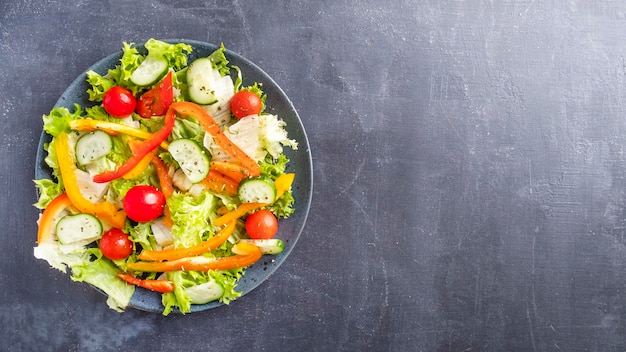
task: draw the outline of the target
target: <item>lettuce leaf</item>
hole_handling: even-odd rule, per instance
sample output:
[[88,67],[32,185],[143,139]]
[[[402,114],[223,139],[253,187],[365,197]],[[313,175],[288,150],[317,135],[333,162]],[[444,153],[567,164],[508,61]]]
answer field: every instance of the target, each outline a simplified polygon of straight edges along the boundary
[[193,49],[190,45],[182,43],[171,44],[151,38],[144,45],[148,51],[148,55],[153,56],[163,56],[168,62],[170,67],[174,67],[175,72],[187,66],[187,59],[188,61],[187,53],[191,53]]
[[205,190],[196,197],[180,193],[175,193],[167,200],[167,204],[170,210],[173,223],[172,229],[174,236],[174,243],[175,247],[189,247],[198,244],[209,235],[213,235],[213,229],[210,220],[210,215],[214,216],[217,202],[215,197]]
[[70,112],[66,107],[57,107],[52,109],[48,115],[43,115],[43,121],[44,125],[43,128],[45,132],[55,137],[62,132],[66,132],[70,130],[69,125],[69,121],[81,118],[83,112],[79,104],[75,104],[74,107],[75,108],[74,112]]
[[39,180],[33,180],[38,190],[39,198],[37,202],[32,205],[37,208],[42,210],[54,199],[63,192],[61,185],[49,179],[43,179]]
[[220,47],[208,56],[208,57],[211,62],[214,69],[218,70],[221,76],[224,76],[230,74],[230,69],[228,65],[229,62],[225,56],[225,47],[223,43],[221,43]]
[[[98,288],[108,295],[107,303],[109,307],[119,312],[123,311],[123,309],[127,307],[134,292],[135,286],[126,284],[124,281],[115,276],[119,271],[115,265],[110,261],[103,258],[100,251],[97,260],[84,262],[78,265],[72,265],[72,280],[80,282],[86,282]],[[99,249],[94,248],[92,253],[99,252]]]

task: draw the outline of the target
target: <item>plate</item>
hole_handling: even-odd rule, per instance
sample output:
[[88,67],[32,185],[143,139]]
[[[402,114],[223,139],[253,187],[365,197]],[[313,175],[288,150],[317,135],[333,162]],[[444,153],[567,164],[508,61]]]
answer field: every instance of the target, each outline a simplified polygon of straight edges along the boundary
[[[293,249],[304,228],[312,198],[312,160],[306,132],[297,112],[289,98],[274,80],[258,66],[242,56],[226,49],[225,54],[231,65],[238,66],[242,71],[244,87],[255,82],[262,83],[262,89],[267,96],[266,103],[266,111],[276,115],[287,123],[286,129],[290,139],[294,139],[299,143],[297,152],[285,147],[284,154],[291,160],[286,171],[296,173],[292,190],[295,201],[295,212],[287,219],[282,219],[276,237],[285,240],[285,248],[281,254],[263,257],[260,261],[247,269],[245,274],[238,282],[237,289],[243,295],[229,304],[234,304],[269,278],[284,261]],[[54,107],[67,107],[72,112],[76,103],[84,107],[94,105],[87,98],[86,74],[83,73],[73,81],[56,103]],[[141,310],[162,313],[161,294],[140,288],[137,288],[130,302],[130,306]],[[50,141],[50,136],[42,132],[38,148],[35,169],[35,179],[52,178],[51,171],[44,161],[46,154],[43,148],[44,144]],[[205,57],[217,49],[217,45],[198,41],[182,40],[163,40],[170,43],[185,43],[192,46],[193,52],[189,54],[189,62],[201,57]],[[102,59],[87,69],[103,74],[118,64],[122,54],[121,50]],[[214,308],[223,304],[215,301],[200,305],[192,305],[191,312],[196,312]],[[140,52],[145,49],[140,45],[136,45]]]

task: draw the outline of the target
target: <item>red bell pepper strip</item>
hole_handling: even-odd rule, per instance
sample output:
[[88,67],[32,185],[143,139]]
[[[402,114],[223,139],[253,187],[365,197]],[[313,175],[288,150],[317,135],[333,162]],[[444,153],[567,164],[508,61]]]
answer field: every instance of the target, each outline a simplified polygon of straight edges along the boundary
[[133,155],[114,171],[106,171],[93,177],[94,182],[102,183],[111,181],[121,177],[132,170],[144,157],[159,146],[162,142],[166,140],[174,127],[175,122],[176,112],[170,108],[166,114],[163,127],[158,131],[153,134],[150,138],[138,143],[132,154]]
[[257,162],[251,158],[236,145],[229,140],[215,120],[201,107],[195,103],[187,102],[175,102],[169,107],[174,109],[180,115],[184,118],[191,117],[196,119],[200,124],[213,138],[216,144],[228,154],[237,160],[248,171],[249,175],[254,177],[260,175],[260,168]]
[[158,86],[151,89],[140,96],[137,102],[136,112],[143,118],[150,118],[153,116],[158,116],[166,114],[167,111],[173,100],[172,72],[170,71],[161,82]]
[[269,204],[266,203],[243,203],[235,209],[230,211],[214,220],[212,225],[220,227],[233,220],[235,220],[243,216],[249,212],[263,207]]
[[187,257],[197,256],[214,249],[218,247],[228,239],[234,231],[236,227],[236,221],[231,221],[226,227],[221,230],[211,238],[197,245],[187,248],[180,248],[160,250],[143,250],[137,257],[138,259],[148,261],[155,261],[174,260]]
[[260,248],[250,243],[240,242],[233,247],[233,252],[240,253],[229,257],[212,258],[201,256],[187,257],[170,261],[154,262],[140,262],[128,263],[127,267],[131,270],[146,272],[166,272],[184,270],[200,271],[219,270],[224,270],[247,267],[255,263],[263,256]]
[[66,133],[62,132],[55,138],[55,147],[60,171],[65,191],[74,207],[81,212],[91,214],[107,222],[111,225],[118,228],[124,228],[126,221],[126,216],[125,212],[117,207],[112,203],[105,201],[93,203],[84,197],[81,193],[76,180],[76,162],[74,154],[70,149],[68,137]]
[[44,210],[39,221],[38,230],[37,243],[39,245],[52,239],[57,219],[62,212],[72,206],[71,201],[65,192],[51,201]]
[[173,292],[175,287],[174,282],[167,280],[157,280],[141,279],[127,274],[117,273],[116,276],[130,284],[145,288],[149,290],[162,293],[166,293]]
[[[128,180],[133,179],[141,175],[151,162],[152,158],[156,155],[158,149],[154,149],[154,150],[150,152],[139,161],[133,168],[129,172],[121,177]],[[129,140],[128,143],[132,153],[135,151],[137,147],[139,142],[136,140]]]

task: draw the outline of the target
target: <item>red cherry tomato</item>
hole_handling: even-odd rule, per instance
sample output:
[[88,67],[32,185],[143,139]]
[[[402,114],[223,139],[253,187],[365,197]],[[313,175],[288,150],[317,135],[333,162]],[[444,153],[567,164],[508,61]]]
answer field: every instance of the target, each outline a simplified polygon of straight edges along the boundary
[[268,239],[272,238],[276,235],[278,228],[278,223],[277,219],[273,213],[267,210],[260,210],[251,214],[247,217],[245,225],[248,235],[253,239]]
[[131,188],[124,197],[123,204],[124,209],[128,217],[133,220],[139,222],[146,222],[154,220],[163,214],[165,202],[165,198],[162,192],[155,187],[148,185],[138,185]]
[[136,99],[130,90],[120,86],[114,86],[104,93],[102,104],[105,110],[111,115],[119,118],[128,116],[135,110],[136,104]]
[[153,88],[140,96],[137,102],[136,112],[143,118],[149,118],[153,116],[158,116],[165,115],[170,105],[172,104],[173,99],[172,74],[170,71],[158,86]]
[[99,246],[104,256],[112,260],[119,260],[127,258],[133,252],[133,242],[130,240],[128,235],[118,228],[113,228],[104,233],[100,241]]
[[236,118],[240,119],[246,116],[250,115],[259,114],[262,108],[262,102],[259,96],[252,92],[245,90],[241,90],[234,95],[231,99],[230,104],[231,111]]

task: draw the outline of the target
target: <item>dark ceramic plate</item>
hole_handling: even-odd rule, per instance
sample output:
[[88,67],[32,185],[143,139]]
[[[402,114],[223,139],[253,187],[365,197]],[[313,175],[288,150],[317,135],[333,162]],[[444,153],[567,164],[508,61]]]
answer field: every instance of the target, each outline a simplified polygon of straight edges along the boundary
[[[226,56],[231,65],[237,66],[242,70],[244,85],[250,85],[254,82],[262,83],[263,91],[267,94],[266,111],[276,115],[287,123],[289,138],[297,140],[299,144],[298,150],[294,151],[287,147],[283,150],[290,161],[287,172],[296,172],[296,177],[292,187],[296,211],[290,218],[281,220],[277,237],[285,240],[285,249],[281,254],[262,258],[259,262],[247,269],[246,273],[237,285],[237,289],[244,295],[251,291],[267,279],[283,262],[293,249],[304,227],[310,206],[312,194],[312,161],[307,137],[302,123],[292,103],[275,81],[259,67],[245,58],[230,51],[226,51]],[[75,102],[84,107],[93,105],[88,101],[86,91],[88,87],[85,72],[70,85],[57,102],[55,107],[66,107],[73,112]],[[142,310],[154,312],[162,312],[161,295],[138,287],[130,302],[130,306]],[[39,143],[34,176],[38,179],[52,178],[51,171],[45,163],[46,153],[43,148],[44,143],[49,142],[50,137],[43,131]],[[193,46],[193,51],[189,56],[189,62],[199,57],[205,57],[217,49],[217,45],[189,40],[165,40],[170,43],[183,42]],[[121,50],[102,59],[88,69],[103,74],[118,64],[122,54]],[[191,312],[197,312],[217,307],[223,304],[216,301],[201,305],[192,305]],[[143,50],[142,46],[138,45],[139,50]]]

